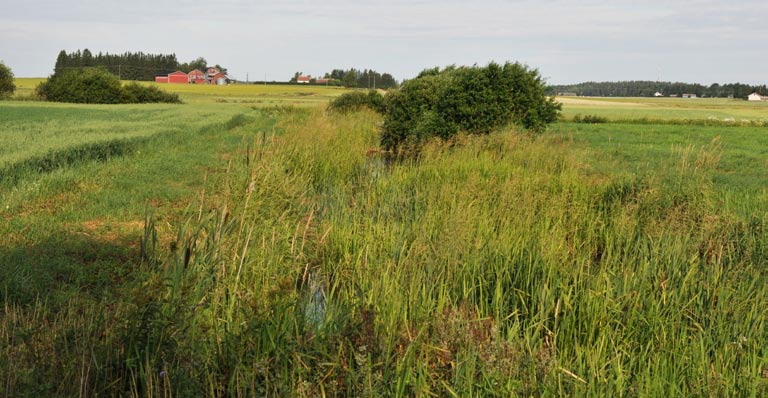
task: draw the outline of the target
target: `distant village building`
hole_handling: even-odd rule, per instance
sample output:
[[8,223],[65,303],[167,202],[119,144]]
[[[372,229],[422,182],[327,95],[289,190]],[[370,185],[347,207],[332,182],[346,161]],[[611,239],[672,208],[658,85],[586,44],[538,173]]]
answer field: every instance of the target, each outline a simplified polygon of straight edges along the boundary
[[310,83],[311,79],[311,77],[307,75],[308,76],[298,76],[297,79],[297,83],[303,84],[307,84]]
[[164,75],[155,75],[155,83],[174,83],[178,84],[181,83],[185,84],[189,82],[189,79],[186,73],[179,71]]
[[661,97],[664,95],[660,92],[655,92],[654,95],[654,97]]
[[168,83],[186,84],[189,82],[189,78],[187,74],[181,71],[177,71],[168,75]]
[[768,96],[764,96],[760,94],[756,93],[751,93],[747,98],[748,101],[768,101]]
[[330,79],[326,78],[319,78],[317,79],[316,80],[316,84],[328,84],[330,81]]
[[194,84],[206,84],[227,85],[227,76],[217,68],[211,67],[212,68],[207,68],[205,73],[197,69],[194,70],[189,73],[178,71],[165,75],[156,75],[155,80],[156,83]]
[[698,94],[682,94],[682,98],[686,98],[693,99],[698,98],[697,95]]
[[206,77],[204,73],[198,69],[195,69],[188,74],[189,79],[189,83],[196,84],[203,84],[207,83]]
[[211,76],[211,84],[222,85],[226,85],[226,77],[223,73],[219,72]]

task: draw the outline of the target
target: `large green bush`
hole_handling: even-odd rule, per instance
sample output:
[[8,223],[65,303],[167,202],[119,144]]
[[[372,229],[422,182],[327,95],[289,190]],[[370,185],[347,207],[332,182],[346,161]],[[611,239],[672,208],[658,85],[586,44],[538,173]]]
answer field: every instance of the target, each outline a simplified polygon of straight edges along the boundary
[[364,108],[368,108],[380,113],[385,112],[384,97],[380,93],[375,90],[369,90],[368,92],[356,91],[344,94],[331,101],[328,107],[329,110],[335,112],[346,113]]
[[123,87],[118,77],[101,67],[91,68],[64,70],[53,75],[46,81],[40,84],[37,88],[38,95],[45,100],[59,102],[105,104],[162,102],[177,103],[181,102],[177,94],[163,92],[155,87],[145,87],[133,82]]
[[425,70],[416,78],[405,82],[400,90],[389,93],[385,100],[385,115],[380,144],[386,149],[396,151],[404,145],[416,145],[432,137],[448,138],[460,132],[472,134],[484,134],[514,124],[530,130],[539,131],[557,119],[560,108],[559,104],[545,95],[545,85],[538,72],[518,63],[506,63],[502,65],[491,63],[484,67],[449,67],[442,70],[437,68]]
[[38,86],[37,91],[41,97],[49,101],[59,102],[82,103],[116,104],[121,102],[121,84],[119,78],[102,68],[88,68],[86,69],[70,69],[52,75],[49,79]]
[[0,99],[8,98],[13,94],[15,90],[14,77],[12,70],[4,64],[5,63],[0,62]]

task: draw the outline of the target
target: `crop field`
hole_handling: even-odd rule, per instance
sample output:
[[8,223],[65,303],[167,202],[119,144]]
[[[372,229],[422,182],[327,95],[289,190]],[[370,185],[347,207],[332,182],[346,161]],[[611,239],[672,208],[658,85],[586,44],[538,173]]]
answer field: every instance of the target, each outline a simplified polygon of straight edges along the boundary
[[[564,98],[563,119],[538,136],[512,128],[485,136],[463,136],[449,143],[430,142],[417,159],[391,160],[377,149],[381,116],[367,110],[343,115],[326,112],[325,103],[348,90],[322,87],[161,85],[182,95],[183,105],[78,105],[25,101],[0,103],[0,396],[202,396],[337,397],[409,396],[768,397],[768,128],[757,125],[768,113],[764,104],[720,100]],[[593,115],[607,119],[599,123],[573,122],[574,115]],[[18,79],[23,100],[38,80]]]
[[[156,86],[166,91],[178,93],[184,102],[195,105],[218,103],[224,103],[241,104],[253,106],[278,106],[282,105],[299,106],[306,106],[321,105],[349,90],[342,87],[307,86],[289,85],[273,85],[233,84],[224,86],[210,85],[166,84],[160,84],[152,82],[140,82],[141,84]],[[28,78],[16,79],[18,88],[16,96],[24,98],[33,94],[34,88],[45,79]]]
[[669,122],[673,121],[730,122],[738,125],[744,121],[768,122],[768,102],[749,102],[741,100],[701,98],[694,99],[672,98],[606,98],[584,97],[559,97],[558,101],[564,104],[564,117],[569,119],[576,115],[596,115],[605,117],[613,121],[660,121]]

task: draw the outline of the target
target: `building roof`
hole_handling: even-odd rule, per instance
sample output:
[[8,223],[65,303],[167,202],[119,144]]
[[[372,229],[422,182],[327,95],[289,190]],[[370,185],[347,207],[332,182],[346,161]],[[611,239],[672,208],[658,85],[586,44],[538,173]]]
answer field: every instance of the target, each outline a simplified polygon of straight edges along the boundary
[[179,76],[182,75],[187,76],[187,73],[181,71],[178,71],[168,74],[168,76],[175,75]]
[[310,81],[311,79],[311,77],[309,76],[299,76],[297,79],[297,81]]

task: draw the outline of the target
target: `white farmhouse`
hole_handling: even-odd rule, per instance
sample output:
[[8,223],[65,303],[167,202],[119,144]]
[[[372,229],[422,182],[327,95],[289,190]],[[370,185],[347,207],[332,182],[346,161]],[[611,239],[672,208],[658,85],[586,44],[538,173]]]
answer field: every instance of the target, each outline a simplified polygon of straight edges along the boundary
[[748,96],[748,101],[768,101],[768,96],[764,96],[757,93],[753,93]]

